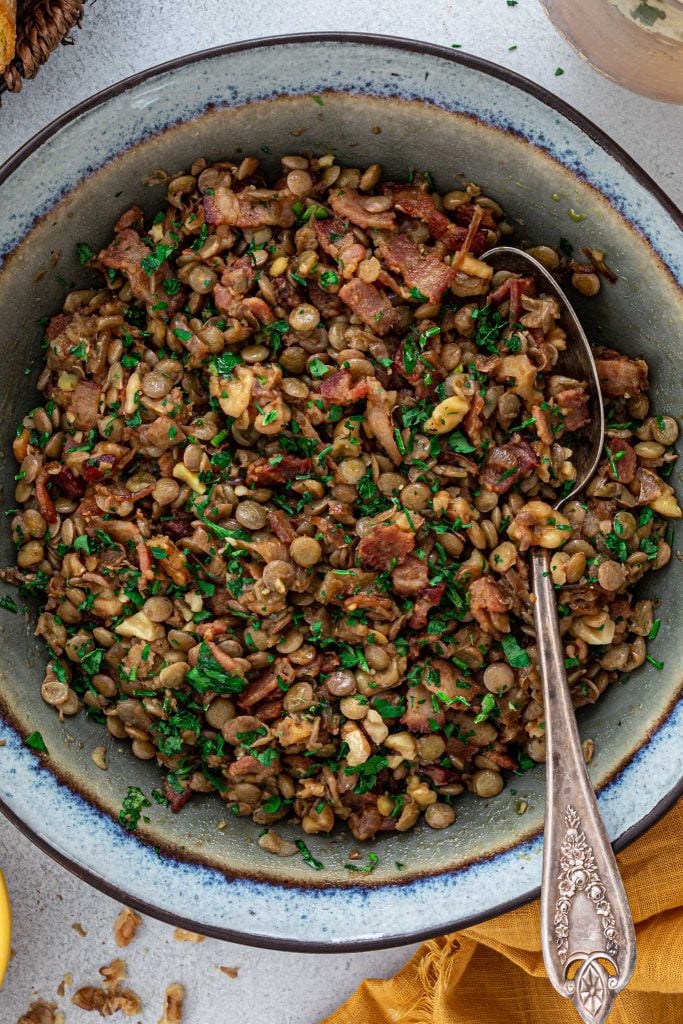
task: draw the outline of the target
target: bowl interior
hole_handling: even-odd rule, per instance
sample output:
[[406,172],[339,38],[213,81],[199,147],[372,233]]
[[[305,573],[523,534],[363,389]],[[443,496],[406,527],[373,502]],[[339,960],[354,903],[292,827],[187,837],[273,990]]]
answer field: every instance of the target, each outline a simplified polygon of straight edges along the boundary
[[[580,127],[514,82],[507,82],[435,48],[403,48],[376,41],[307,40],[228,49],[133,82],[41,138],[22,160],[7,168],[1,190],[0,342],[4,361],[0,447],[3,508],[12,508],[15,483],[11,444],[17,422],[32,407],[42,356],[40,318],[58,311],[67,286],[89,282],[76,257],[76,242],[85,241],[96,251],[107,242],[115,219],[135,201],[151,216],[162,205],[164,187],[147,183],[159,167],[173,175],[201,155],[212,161],[254,152],[270,170],[284,153],[332,151],[344,165],[381,164],[389,177],[405,177],[411,168],[429,170],[442,192],[472,180],[504,207],[519,239],[556,245],[559,239],[604,250],[620,279],[592,301],[576,302],[587,332],[596,341],[644,356],[650,364],[655,411],[676,415],[680,404],[679,362],[683,321],[675,224],[652,192]],[[26,829],[89,879],[156,913],[193,922],[200,930],[278,944],[388,944],[445,928],[530,896],[540,877],[540,844],[532,839],[542,826],[543,768],[511,780],[498,800],[461,799],[456,826],[441,833],[424,827],[370,844],[381,859],[372,876],[355,876],[342,867],[355,843],[347,833],[305,838],[309,849],[326,866],[316,873],[299,858],[279,860],[257,847],[258,825],[232,817],[218,798],[195,800],[177,817],[152,804],[136,838],[126,834],[113,821],[130,784],[150,794],[161,775],[82,715],[61,724],[39,697],[47,650],[32,635],[32,615],[0,616],[1,700],[10,771],[1,790],[5,806]],[[601,806],[613,839],[636,827],[679,783],[671,712],[680,686],[681,634],[676,615],[677,559],[642,591],[660,596],[662,626],[652,653],[666,664],[661,672],[647,664],[581,715],[581,734],[596,741],[592,780],[604,788]],[[50,771],[40,768],[17,736],[38,729],[46,740]],[[0,532],[0,563],[10,566],[15,558],[8,529]],[[90,751],[107,739],[109,770],[96,769]],[[516,812],[520,797],[529,804],[524,816]],[[298,839],[297,830],[284,826],[280,833]]]

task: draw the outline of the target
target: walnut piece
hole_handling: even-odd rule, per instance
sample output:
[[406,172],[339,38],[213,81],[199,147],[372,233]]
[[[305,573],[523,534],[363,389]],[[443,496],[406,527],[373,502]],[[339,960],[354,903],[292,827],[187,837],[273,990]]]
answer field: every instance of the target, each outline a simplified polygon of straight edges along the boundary
[[114,937],[116,944],[119,948],[125,948],[131,943],[142,920],[140,916],[128,907],[124,907],[118,915],[114,924]]
[[157,1024],[181,1024],[182,1018],[183,1003],[185,992],[184,987],[178,983],[173,983],[166,988],[163,1016]]

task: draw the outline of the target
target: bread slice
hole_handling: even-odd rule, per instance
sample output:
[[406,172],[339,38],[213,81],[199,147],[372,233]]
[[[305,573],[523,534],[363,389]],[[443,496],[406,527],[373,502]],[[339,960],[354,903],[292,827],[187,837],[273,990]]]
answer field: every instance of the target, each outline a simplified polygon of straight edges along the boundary
[[0,0],[0,73],[4,70],[13,58],[15,52],[16,40],[16,0]]

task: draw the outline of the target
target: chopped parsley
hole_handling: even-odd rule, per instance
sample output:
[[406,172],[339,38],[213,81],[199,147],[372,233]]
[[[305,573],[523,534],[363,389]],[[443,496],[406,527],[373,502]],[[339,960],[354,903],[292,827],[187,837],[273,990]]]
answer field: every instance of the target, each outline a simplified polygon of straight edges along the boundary
[[230,674],[218,664],[206,642],[201,643],[196,665],[187,673],[185,680],[199,693],[204,693],[210,691],[220,694],[238,695],[247,687],[247,682],[243,677]]
[[118,818],[119,823],[128,830],[132,831],[137,828],[141,814],[144,808],[152,806],[150,802],[138,787],[129,786],[127,795],[124,799]]
[[530,666],[530,661],[528,653],[519,644],[516,638],[510,634],[502,637],[501,644],[506,659],[512,668],[523,668]]
[[373,852],[368,852],[368,862],[366,865],[362,865],[351,862],[344,863],[344,867],[349,870],[356,872],[369,874],[373,872],[379,861],[378,855]]
[[38,753],[48,754],[48,750],[41,733],[39,731],[35,731],[25,738],[25,745],[34,751]]
[[159,269],[168,258],[174,250],[174,246],[161,243],[157,243],[148,256],[143,257],[140,261],[140,265],[144,272],[149,276]]
[[83,242],[77,242],[76,247],[77,255],[80,263],[82,266],[88,263],[96,255],[88,244]]
[[299,851],[305,863],[316,870],[320,870],[324,869],[324,864],[313,856],[303,840],[296,840],[295,845]]

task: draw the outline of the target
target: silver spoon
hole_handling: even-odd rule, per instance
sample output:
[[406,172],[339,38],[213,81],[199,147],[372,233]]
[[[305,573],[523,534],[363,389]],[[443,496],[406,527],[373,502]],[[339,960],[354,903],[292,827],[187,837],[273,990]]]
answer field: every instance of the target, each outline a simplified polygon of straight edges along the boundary
[[[625,987],[633,974],[636,956],[633,920],[612,847],[602,821],[584,760],[566,675],[555,593],[550,574],[550,552],[536,547],[531,553],[534,614],[543,691],[546,750],[546,790],[543,867],[541,901],[541,935],[544,960],[549,979],[560,994],[572,1001],[585,1024],[604,1024],[617,994]],[[559,355],[561,372],[587,383],[591,413],[590,423],[572,437],[573,460],[577,473],[572,489],[554,504],[556,511],[582,491],[594,474],[603,450],[605,422],[597,370],[586,336],[565,294],[543,266],[520,249],[498,246],[481,257],[496,269],[535,277],[542,291],[557,298],[562,312],[560,322],[567,335],[567,349]]]

